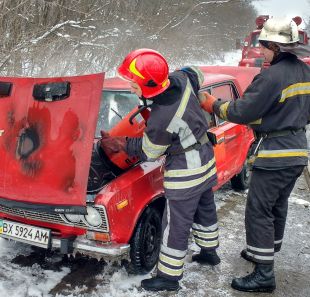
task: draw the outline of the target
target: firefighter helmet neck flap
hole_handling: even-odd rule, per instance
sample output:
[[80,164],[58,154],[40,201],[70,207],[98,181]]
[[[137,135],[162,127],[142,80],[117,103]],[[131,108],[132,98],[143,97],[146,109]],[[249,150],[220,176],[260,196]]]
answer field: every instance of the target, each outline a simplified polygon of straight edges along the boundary
[[146,98],[150,98],[160,94],[165,91],[168,87],[170,83],[168,78],[169,70],[167,62],[163,56],[156,51],[149,49],[139,49],[131,52],[127,55],[122,63],[118,68],[119,75],[126,79],[134,82],[138,84],[142,92],[142,96]]
[[270,18],[265,22],[263,27],[259,36],[259,41],[263,41],[272,42],[283,44],[290,44],[295,43],[299,41],[299,34],[297,25],[295,21],[291,19],[283,18]]

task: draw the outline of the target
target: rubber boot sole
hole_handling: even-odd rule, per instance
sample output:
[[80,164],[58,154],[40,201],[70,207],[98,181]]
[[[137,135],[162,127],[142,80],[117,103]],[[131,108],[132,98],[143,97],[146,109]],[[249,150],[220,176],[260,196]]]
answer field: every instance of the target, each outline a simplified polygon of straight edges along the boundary
[[271,293],[277,288],[275,287],[262,287],[255,289],[248,289],[242,288],[235,286],[232,284],[231,283],[231,287],[236,290],[246,292],[254,292],[267,293]]
[[170,287],[162,288],[148,287],[142,286],[143,289],[149,291],[155,292],[166,291],[176,291],[180,290],[181,287],[180,286],[176,287]]

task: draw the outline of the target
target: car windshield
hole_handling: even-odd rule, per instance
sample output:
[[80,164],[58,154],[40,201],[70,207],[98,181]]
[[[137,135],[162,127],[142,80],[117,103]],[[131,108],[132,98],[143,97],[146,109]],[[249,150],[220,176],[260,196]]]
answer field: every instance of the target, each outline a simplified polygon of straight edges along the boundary
[[140,104],[139,99],[137,95],[129,92],[130,91],[120,91],[104,90],[102,93],[100,108],[96,130],[96,137],[100,137],[100,130],[108,131],[113,127],[120,121],[135,107]]

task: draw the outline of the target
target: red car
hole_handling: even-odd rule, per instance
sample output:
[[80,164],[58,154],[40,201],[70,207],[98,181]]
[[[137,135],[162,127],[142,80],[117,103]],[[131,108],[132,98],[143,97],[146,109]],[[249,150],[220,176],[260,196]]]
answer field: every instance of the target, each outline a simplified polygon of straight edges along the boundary
[[[264,23],[269,17],[268,15],[261,15],[256,18],[256,22],[257,28],[248,35],[243,42],[242,53],[242,57],[239,63],[239,66],[252,67],[261,67],[265,68],[269,66],[269,63],[264,62],[264,56],[260,53],[259,44],[258,38]],[[302,30],[299,30],[299,42],[307,46],[309,42],[309,38],[306,32]],[[300,17],[293,18],[297,25],[301,24],[302,20]],[[310,57],[303,57],[301,60],[310,65]],[[239,44],[237,47],[240,48]]]
[[[142,135],[149,110],[145,108],[137,108],[139,101],[136,95],[130,93],[128,82],[115,78],[105,80],[102,95],[100,97],[102,77],[98,75],[50,79],[0,78],[0,236],[6,238],[49,249],[59,248],[62,253],[67,254],[79,252],[93,256],[107,258],[121,258],[130,256],[132,269],[136,272],[145,272],[151,270],[157,261],[160,247],[161,227],[161,218],[165,203],[161,170],[162,160],[154,162],[140,162],[122,155],[116,155],[109,158],[105,155],[100,155],[101,161],[99,165],[93,160],[90,168],[98,166],[103,176],[89,175],[88,190],[87,185],[94,134],[98,136],[100,129],[109,130],[111,134],[134,136]],[[246,189],[248,171],[245,165],[248,151],[254,139],[252,131],[248,127],[223,121],[215,116],[205,113],[210,126],[209,132],[213,133],[217,143],[214,147],[218,174],[218,183],[214,191],[230,180],[234,189]],[[207,66],[201,68],[205,74],[205,80],[201,91],[208,91],[218,97],[233,100],[239,97],[255,75],[259,72],[259,68]],[[101,178],[100,188],[97,182],[95,178]],[[99,106],[101,100],[98,122],[96,123]]]

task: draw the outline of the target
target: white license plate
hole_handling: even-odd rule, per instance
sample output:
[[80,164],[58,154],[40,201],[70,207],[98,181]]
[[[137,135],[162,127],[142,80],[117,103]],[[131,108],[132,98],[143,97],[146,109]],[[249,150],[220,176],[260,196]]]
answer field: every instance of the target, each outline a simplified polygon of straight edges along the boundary
[[18,223],[10,221],[4,220],[0,220],[0,236],[11,239],[24,242],[38,246],[48,248],[49,241],[50,235],[50,230],[46,229]]

